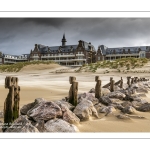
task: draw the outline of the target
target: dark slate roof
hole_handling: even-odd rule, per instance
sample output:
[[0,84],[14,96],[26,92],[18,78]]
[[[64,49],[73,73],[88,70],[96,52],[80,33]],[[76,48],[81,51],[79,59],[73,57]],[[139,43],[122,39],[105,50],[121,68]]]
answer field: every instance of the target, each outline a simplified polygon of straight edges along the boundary
[[90,43],[84,42],[86,41],[80,40],[83,42],[83,46],[85,49],[86,50],[91,50],[90,48],[91,46],[93,50],[96,51],[94,46]]
[[[78,45],[73,45],[59,46],[50,46],[52,47],[48,46],[43,46],[45,45],[38,44],[38,47],[41,53],[47,53],[49,50],[50,48],[50,51],[55,53],[56,52],[60,49],[60,46],[63,53],[64,52],[70,52],[71,48],[72,50],[76,50],[76,49]],[[95,52],[95,47],[91,44],[81,40],[84,48],[86,49],[84,50],[90,50],[91,48],[92,46],[92,48]]]
[[51,46],[53,47],[46,46],[39,44],[38,43],[38,47],[41,53],[47,53],[50,49],[50,51],[55,53],[56,52],[57,52],[60,48],[62,52],[70,52],[71,49],[74,50],[76,49],[78,45],[73,45],[59,46]]
[[139,48],[143,51],[148,51],[148,50],[150,47],[150,46],[142,46],[128,47],[123,47],[113,48],[109,48],[103,45],[100,45],[99,47],[101,50],[103,55],[105,55],[112,54],[115,49],[115,53],[118,54],[116,53],[121,54],[123,51],[124,49],[126,53],[127,51],[128,53],[128,49],[130,49],[130,53],[138,53]]

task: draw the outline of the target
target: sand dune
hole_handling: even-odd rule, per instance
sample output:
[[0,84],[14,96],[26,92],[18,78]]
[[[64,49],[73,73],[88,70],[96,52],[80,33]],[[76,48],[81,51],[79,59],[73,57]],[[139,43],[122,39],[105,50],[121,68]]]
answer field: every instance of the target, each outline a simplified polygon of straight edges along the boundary
[[[17,73],[0,73],[0,96],[1,94],[0,103],[0,110],[3,110],[3,104],[9,90],[4,88],[4,83],[5,77],[9,75],[16,76],[19,78],[19,84],[21,87],[21,96],[20,107],[24,106],[23,105],[34,101],[35,98],[42,97],[48,100],[53,100],[51,101],[59,100],[67,96],[68,96],[69,86],[70,88],[69,80],[69,76],[76,76],[77,80],[79,83],[79,89],[78,93],[86,92],[95,87],[95,75],[99,75],[102,81],[102,85],[108,83],[110,77],[113,77],[115,81],[118,81],[122,76],[125,82],[127,74],[109,72],[108,74],[98,73],[88,73],[90,72],[76,73],[72,71],[76,69],[74,69],[66,67],[62,67],[56,64],[47,66],[47,65],[36,65],[27,66]],[[117,119],[116,115],[121,113],[117,111],[114,115],[109,115],[106,117],[103,113],[99,113],[100,119],[90,118],[90,120],[82,122],[78,125],[80,132],[150,132],[150,112],[137,112],[133,115],[145,116],[145,119],[141,118],[142,119],[132,116],[130,120],[121,120]],[[52,73],[58,70],[62,69],[69,69],[68,73]],[[149,73],[138,73],[138,76],[150,78]],[[150,95],[148,92],[144,98],[150,102]],[[128,73],[128,75],[133,76],[136,74]]]

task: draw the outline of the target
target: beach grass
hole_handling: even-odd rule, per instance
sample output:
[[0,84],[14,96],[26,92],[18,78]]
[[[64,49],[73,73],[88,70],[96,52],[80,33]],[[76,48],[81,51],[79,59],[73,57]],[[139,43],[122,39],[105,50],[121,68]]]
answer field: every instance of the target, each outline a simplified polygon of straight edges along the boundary
[[33,65],[44,64],[48,64],[46,65],[51,64],[57,64],[53,61],[35,61],[29,62],[30,61],[26,62],[20,62],[13,64],[8,64],[0,65],[0,72],[18,72],[24,67],[28,65]]

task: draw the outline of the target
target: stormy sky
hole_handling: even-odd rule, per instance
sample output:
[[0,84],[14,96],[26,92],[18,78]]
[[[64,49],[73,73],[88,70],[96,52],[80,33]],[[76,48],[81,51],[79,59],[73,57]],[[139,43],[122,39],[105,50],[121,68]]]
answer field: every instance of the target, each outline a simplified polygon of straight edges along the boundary
[[150,18],[0,18],[0,51],[6,54],[17,54],[17,55],[29,53],[31,49],[34,49],[34,44],[42,44],[48,46],[60,46],[62,37],[64,32],[65,32],[67,43],[69,45],[73,45],[78,44],[78,40],[83,40],[87,42],[91,42],[95,47],[96,51],[99,45],[104,45],[108,47],[136,46],[143,46],[150,45]]

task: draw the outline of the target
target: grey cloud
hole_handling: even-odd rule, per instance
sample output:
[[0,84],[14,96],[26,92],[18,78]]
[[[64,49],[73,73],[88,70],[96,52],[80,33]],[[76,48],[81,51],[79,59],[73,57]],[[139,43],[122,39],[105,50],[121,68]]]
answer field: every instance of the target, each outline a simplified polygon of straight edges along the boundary
[[146,45],[150,45],[150,18],[0,18],[0,51],[5,53],[16,54],[28,53],[34,48],[34,44],[37,43],[52,46],[61,45],[61,41],[63,33],[65,32],[67,41],[67,44],[78,44],[79,39],[92,43],[97,50],[98,45],[103,44],[109,47],[133,46]]

